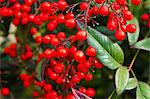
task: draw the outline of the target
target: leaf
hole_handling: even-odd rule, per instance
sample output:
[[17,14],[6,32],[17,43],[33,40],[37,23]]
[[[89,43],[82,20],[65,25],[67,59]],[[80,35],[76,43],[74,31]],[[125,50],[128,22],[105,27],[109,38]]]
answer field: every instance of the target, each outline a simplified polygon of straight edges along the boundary
[[136,99],[150,99],[150,86],[147,84],[143,82],[139,82],[139,85],[136,90]]
[[129,44],[130,45],[132,45],[136,43],[138,39],[140,30],[140,29],[138,20],[135,16],[134,19],[130,21],[127,22],[127,24],[135,24],[136,26],[136,32],[134,33],[127,33]]
[[43,59],[44,60],[41,60],[38,64],[35,69],[35,77],[38,81],[42,81],[44,77],[44,73],[46,65],[48,61]]
[[134,88],[138,86],[138,82],[136,78],[129,78],[127,85],[125,89],[128,90],[134,89]]
[[114,59],[118,62],[122,64],[124,61],[124,54],[121,48],[120,47],[117,43],[113,43],[107,36],[94,29],[95,28],[88,27],[87,29],[88,33],[92,35],[102,46],[111,56],[113,56]]
[[118,68],[116,72],[115,79],[116,90],[118,95],[120,95],[122,93],[126,86],[128,82],[129,78],[129,73],[127,68],[122,66],[123,67]]
[[141,49],[145,50],[150,51],[150,38],[146,38],[142,40],[137,42],[135,45],[133,45],[134,48]]
[[124,54],[122,50],[118,44],[114,43],[106,36],[97,31],[92,28],[89,27],[89,29],[87,29],[88,33],[88,38],[87,40],[89,45],[94,47],[95,49],[96,47],[97,53],[97,57],[102,63],[102,64],[110,69],[112,69],[112,70],[117,68],[122,65],[118,64],[120,63],[122,64],[124,60]]

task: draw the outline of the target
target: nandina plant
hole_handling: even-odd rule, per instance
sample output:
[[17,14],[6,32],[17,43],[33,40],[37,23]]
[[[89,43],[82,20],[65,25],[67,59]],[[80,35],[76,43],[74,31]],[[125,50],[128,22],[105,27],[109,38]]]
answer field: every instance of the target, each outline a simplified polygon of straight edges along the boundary
[[[15,99],[16,98],[54,99],[94,99],[106,98],[110,99],[115,97],[121,99],[135,98],[140,99],[150,99],[150,90],[148,77],[149,73],[145,71],[148,71],[149,61],[150,41],[149,35],[150,31],[150,27],[149,0],[142,1],[140,0],[0,0],[0,42],[1,76],[1,95],[4,99],[9,98]],[[145,77],[141,76],[143,71]]]

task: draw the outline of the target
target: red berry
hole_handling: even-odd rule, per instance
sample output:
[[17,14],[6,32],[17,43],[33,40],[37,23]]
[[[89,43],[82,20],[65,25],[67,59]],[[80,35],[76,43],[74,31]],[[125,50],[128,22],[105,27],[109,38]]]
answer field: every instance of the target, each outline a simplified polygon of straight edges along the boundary
[[102,65],[96,58],[94,61],[94,66],[99,69],[103,67],[103,63]]
[[100,15],[105,16],[107,16],[109,13],[109,8],[106,6],[101,6],[99,10]]
[[57,22],[55,21],[51,21],[53,22],[49,22],[47,25],[47,29],[50,31],[51,31],[55,30],[57,26]]
[[84,64],[84,67],[88,69],[91,67],[91,62],[90,61],[86,61]]
[[48,92],[52,90],[52,85],[50,84],[45,84],[43,88],[45,92]]
[[57,35],[57,37],[61,40],[67,39],[66,38],[66,34],[63,32],[59,32]]
[[88,95],[90,97],[94,97],[94,96],[96,93],[94,89],[92,88],[88,88],[86,91],[86,95]]
[[36,43],[40,43],[41,45],[42,41],[42,36],[37,36],[35,39]]
[[133,18],[133,16],[131,12],[127,10],[127,11],[124,12],[124,18],[127,20],[132,20]]
[[[81,72],[77,72],[78,77],[81,79],[83,79],[85,76],[85,74]],[[84,67],[84,66],[83,65],[83,67]]]
[[149,19],[149,15],[147,13],[143,13],[145,14],[142,14],[141,19],[145,21],[147,21]]
[[124,40],[126,36],[125,32],[124,32],[121,30],[117,30],[115,33],[115,38],[119,41],[120,41]]
[[31,6],[33,4],[33,0],[24,0],[24,3],[29,6]]
[[8,96],[10,94],[10,90],[7,88],[5,87],[1,89],[1,94],[4,96]]
[[64,0],[59,0],[58,3],[58,8],[61,10],[65,10],[67,7],[67,2]]
[[79,50],[75,53],[74,58],[77,62],[83,62],[87,59],[86,58],[83,51]]
[[52,37],[51,41],[50,42],[52,46],[58,46],[60,41],[59,40],[57,37]]
[[141,0],[131,0],[131,3],[136,6],[138,6],[141,2]]
[[95,0],[96,3],[100,4],[105,1],[103,0]]
[[61,24],[65,22],[65,16],[63,14],[59,14],[57,17],[58,24],[59,22]]
[[126,31],[131,33],[135,33],[136,31],[136,26],[133,24],[128,24],[126,27]]
[[86,82],[87,81],[91,81],[93,79],[93,75],[91,74],[86,74],[85,77]]
[[126,4],[126,0],[116,0],[116,2],[120,5],[125,5]]
[[49,59],[53,57],[53,50],[51,49],[46,49],[44,52],[44,57],[47,59]]
[[55,67],[54,65],[54,71],[59,74],[63,72],[65,66],[63,64],[59,63],[58,64],[57,63]]
[[58,84],[62,84],[63,82],[63,78],[62,77],[58,77],[56,80],[57,85]]
[[69,94],[64,98],[67,99],[76,99],[73,94]]
[[95,6],[91,8],[93,14],[97,15],[98,13],[99,15],[99,10],[97,6]]
[[74,19],[74,14],[71,12],[70,12],[66,14],[65,18],[68,19]]
[[39,96],[39,93],[37,91],[33,91],[32,94],[32,95],[34,98]]
[[87,38],[87,32],[85,30],[81,30],[77,32],[76,35],[76,39],[80,41],[85,41]]
[[9,54],[10,50],[10,48],[9,47],[5,47],[4,49],[4,53],[7,54]]
[[52,72],[49,73],[49,78],[52,80],[56,80],[58,76],[56,73]]
[[84,10],[88,8],[88,3],[86,2],[82,2],[80,5],[80,10]]
[[28,81],[23,81],[23,86],[26,88],[30,86],[30,82]]
[[68,56],[69,50],[70,49],[66,48],[61,47],[57,49],[57,52],[58,56],[63,58]]
[[44,2],[40,4],[40,11],[43,12],[44,12],[48,11],[50,7],[50,3],[48,2]]
[[112,31],[117,29],[117,23],[113,20],[109,20],[107,24],[107,28]]
[[86,55],[91,56],[96,56],[96,49],[92,47],[88,47],[86,50]]
[[71,19],[67,19],[65,23],[66,27],[71,29],[75,27],[76,26],[76,22],[72,17]]
[[73,76],[72,78],[72,82],[75,83],[79,83],[80,82],[80,78],[77,76]]
[[45,44],[49,44],[51,39],[49,35],[45,35],[43,38],[43,43]]
[[33,35],[37,33],[37,29],[34,27],[33,27],[30,29],[30,33]]
[[82,86],[79,90],[80,92],[85,94],[86,93],[86,89],[83,87]]
[[21,8],[22,11],[25,12],[30,12],[31,11],[30,7],[26,5],[22,5]]
[[75,46],[72,46],[69,50],[69,54],[72,55],[74,55],[76,53],[77,49]]

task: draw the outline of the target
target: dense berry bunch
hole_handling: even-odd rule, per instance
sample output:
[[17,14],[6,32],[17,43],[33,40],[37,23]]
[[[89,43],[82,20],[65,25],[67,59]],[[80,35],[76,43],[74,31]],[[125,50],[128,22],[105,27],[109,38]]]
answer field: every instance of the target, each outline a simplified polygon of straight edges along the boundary
[[[28,87],[32,84],[40,88],[40,91],[35,89],[32,94],[34,98],[58,99],[76,99],[72,92],[70,88],[76,88],[82,93],[90,97],[94,97],[95,93],[96,93],[94,89],[81,87],[78,86],[83,79],[88,82],[93,79],[93,70],[102,68],[103,66],[96,57],[97,51],[94,47],[88,45],[86,41],[88,37],[88,34],[86,30],[86,26],[91,22],[94,23],[98,23],[92,18],[99,15],[101,16],[108,17],[107,28],[112,31],[116,30],[115,31],[115,36],[118,41],[124,40],[126,36],[126,32],[132,33],[136,33],[136,26],[133,24],[126,24],[127,21],[131,21],[134,17],[128,9],[126,0],[117,0],[113,2],[106,0],[97,0],[93,1],[99,6],[92,5],[93,0],[89,0],[84,2],[80,2],[75,4],[69,4],[64,0],[59,0],[56,2],[50,2],[48,1],[40,2],[37,0],[26,0],[19,2],[16,0],[0,0],[0,19],[4,19],[8,17],[12,19],[12,23],[18,28],[17,34],[15,34],[17,42],[12,44],[8,46],[4,49],[5,54],[6,54],[13,58],[19,59],[19,62],[23,63],[23,64],[31,60],[36,59],[36,63],[37,65],[41,62],[45,63],[45,67],[43,71],[42,77],[42,81],[38,81],[34,80],[36,73],[33,72],[32,76],[28,75],[28,73],[20,73],[20,80],[22,80],[24,87]],[[68,36],[63,30],[53,33],[60,25],[63,26],[63,29],[67,29],[70,31]],[[9,95],[9,89],[3,87],[1,90],[2,95],[6,96]],[[136,6],[140,4],[141,0],[131,0],[132,4]],[[149,20],[149,15],[144,14],[140,17],[145,21]],[[80,29],[77,23],[81,23],[84,24],[84,29]],[[74,13],[77,5],[80,10]],[[77,33],[71,33],[73,29]],[[148,21],[148,27],[149,25],[150,22]],[[29,39],[33,39],[30,42]]]

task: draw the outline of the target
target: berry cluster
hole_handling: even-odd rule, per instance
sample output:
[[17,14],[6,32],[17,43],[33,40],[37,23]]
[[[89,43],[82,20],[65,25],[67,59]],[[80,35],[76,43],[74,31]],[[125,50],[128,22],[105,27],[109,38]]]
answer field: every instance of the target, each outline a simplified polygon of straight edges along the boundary
[[[25,35],[24,39],[18,35],[20,32],[16,34],[17,44],[12,44],[4,49],[4,53],[14,58],[20,59],[20,61],[24,63],[32,59],[35,57],[37,65],[42,60],[47,60],[48,62],[45,69],[44,74],[44,80],[40,82],[34,79],[35,75],[30,76],[25,73],[20,74],[20,78],[23,82],[24,87],[28,87],[32,84],[39,87],[42,91],[38,92],[37,90],[33,91],[33,97],[43,99],[43,98],[50,99],[75,99],[75,98],[70,88],[75,88],[84,94],[90,97],[94,97],[95,93],[96,93],[94,89],[90,88],[85,89],[84,87],[79,87],[78,84],[83,80],[90,82],[93,78],[93,69],[99,69],[103,67],[96,57],[96,49],[91,46],[87,46],[86,39],[88,38],[88,34],[85,29],[87,25],[90,21],[95,22],[92,18],[97,15],[108,17],[107,28],[112,31],[116,29],[115,35],[116,39],[120,41],[125,39],[126,35],[126,32],[132,33],[136,33],[136,26],[133,24],[126,24],[126,21],[129,21],[133,19],[133,15],[128,9],[126,0],[117,0],[113,2],[106,0],[90,0],[69,5],[65,0],[59,0],[56,2],[47,2],[49,1],[40,2],[37,0],[23,0],[21,3],[16,0],[0,0],[0,19],[5,20],[6,16],[12,19],[12,22],[17,28],[24,27],[27,29],[25,34],[22,33],[22,35]],[[56,34],[52,31],[56,30],[59,25],[63,25],[69,30],[73,29],[78,32],[74,34],[66,35],[67,33],[61,31]],[[79,21],[86,24],[84,30],[80,30],[77,25],[76,21]],[[9,89],[3,87],[1,90],[2,95],[9,95]],[[136,6],[140,4],[141,0],[131,0],[131,3]],[[28,36],[30,40],[32,38],[31,42],[36,45],[37,45],[34,49],[31,45],[27,43],[26,39],[28,39]],[[40,48],[43,50],[35,54],[36,47]],[[142,19],[144,20],[148,20],[147,16],[143,14]],[[74,13],[75,6],[78,6],[79,10]],[[95,4],[99,6],[92,5],[92,2],[97,3]],[[44,33],[42,32],[43,27],[45,28]],[[59,86],[56,89],[55,85]],[[81,46],[84,44],[86,46]],[[23,28],[21,32],[25,30],[23,30]]]

